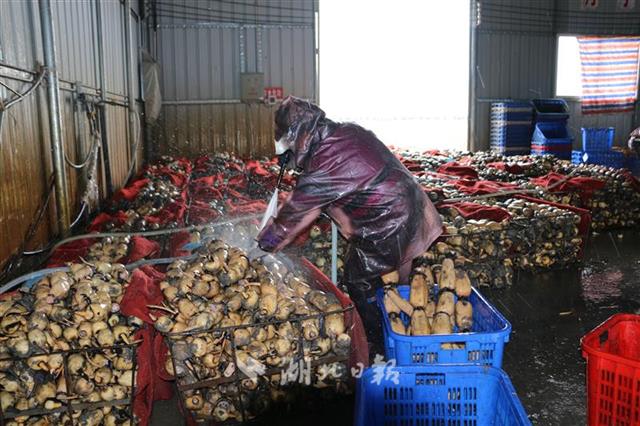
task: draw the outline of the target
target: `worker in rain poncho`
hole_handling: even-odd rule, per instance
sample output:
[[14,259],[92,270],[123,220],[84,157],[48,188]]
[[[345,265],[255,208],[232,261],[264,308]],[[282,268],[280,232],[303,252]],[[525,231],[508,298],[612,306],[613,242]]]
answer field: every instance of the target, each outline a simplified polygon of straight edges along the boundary
[[640,127],[639,127],[634,130],[631,133],[628,140],[628,146],[630,150],[634,151],[639,158],[640,158]]
[[413,259],[423,253],[442,233],[442,223],[435,208],[411,174],[373,133],[355,124],[339,124],[328,119],[320,108],[304,100],[290,97],[283,101],[275,116],[276,154],[292,151],[294,164],[301,172],[296,187],[278,211],[277,216],[268,223],[258,236],[259,247],[266,251],[277,251],[287,246],[324,211],[330,216],[349,243],[344,262],[344,282],[364,324],[371,349],[378,352],[382,350],[382,335],[381,316],[375,302],[375,291],[382,286],[381,275],[398,270],[403,283],[407,283]]

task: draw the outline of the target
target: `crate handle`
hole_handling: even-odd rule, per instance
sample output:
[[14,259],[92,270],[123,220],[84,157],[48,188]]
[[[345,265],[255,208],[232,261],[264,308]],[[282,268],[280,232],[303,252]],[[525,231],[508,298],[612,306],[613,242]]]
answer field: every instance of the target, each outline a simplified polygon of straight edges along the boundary
[[600,348],[601,347],[602,349],[603,344],[608,341],[608,330],[605,330],[604,332],[599,335]]
[[436,386],[446,385],[446,375],[439,373],[417,373],[415,376],[415,385]]
[[462,341],[463,342],[454,342],[442,343],[441,345],[441,349],[444,350],[465,350],[466,348],[466,342]]

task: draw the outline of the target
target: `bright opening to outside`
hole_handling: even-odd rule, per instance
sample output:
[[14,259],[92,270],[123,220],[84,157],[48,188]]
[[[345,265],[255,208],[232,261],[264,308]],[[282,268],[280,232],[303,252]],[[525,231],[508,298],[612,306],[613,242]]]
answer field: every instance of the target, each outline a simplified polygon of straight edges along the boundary
[[581,80],[581,66],[579,46],[578,40],[576,36],[558,36],[558,43],[557,65],[556,86],[556,96],[569,97],[581,97],[582,93]]
[[419,0],[401,0],[394,2],[375,0],[327,0],[320,2],[319,53],[320,103],[330,119],[355,122],[373,131],[385,144],[414,150],[437,149],[467,149],[469,65],[469,0],[455,0],[443,2]]

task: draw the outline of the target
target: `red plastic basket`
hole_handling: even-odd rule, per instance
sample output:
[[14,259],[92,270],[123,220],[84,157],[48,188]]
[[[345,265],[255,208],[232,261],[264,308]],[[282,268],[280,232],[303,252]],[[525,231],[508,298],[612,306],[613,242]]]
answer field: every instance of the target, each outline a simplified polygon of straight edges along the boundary
[[588,425],[608,425],[625,426],[640,425],[640,315],[624,314],[615,314],[582,338],[582,353],[587,362]]

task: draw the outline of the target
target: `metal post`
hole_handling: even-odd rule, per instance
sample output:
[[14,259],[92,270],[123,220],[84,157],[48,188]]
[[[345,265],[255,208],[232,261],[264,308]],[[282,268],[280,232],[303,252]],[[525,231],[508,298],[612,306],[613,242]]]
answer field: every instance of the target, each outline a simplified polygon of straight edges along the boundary
[[[76,153],[76,159],[83,159],[86,157],[87,153],[85,149],[84,137],[85,133],[83,108],[83,104],[81,100],[83,91],[81,82],[75,82],[74,87],[74,119],[76,138],[75,137]],[[82,182],[82,188],[86,188],[88,186],[87,177],[87,170],[85,166],[80,170]]]
[[[314,86],[313,91],[315,104],[320,104],[319,81],[319,69],[320,65],[319,50],[320,41],[319,39],[320,25],[319,4],[317,9],[316,6],[316,0],[313,0],[312,3],[313,25],[312,29],[313,33],[313,62],[314,82]],[[317,15],[317,21],[316,18],[316,13]]]
[[108,138],[108,130],[106,114],[106,78],[103,39],[102,4],[101,0],[95,1],[96,10],[97,40],[98,58],[100,93],[101,102],[99,112],[103,160],[105,172],[106,197],[110,197],[113,192],[113,186],[111,173]]
[[127,87],[128,107],[129,111],[128,118],[128,123],[131,153],[131,163],[130,167],[133,169],[137,159],[136,145],[135,141],[137,137],[134,120],[134,114],[136,114],[135,96],[134,89],[134,75],[131,44],[132,42],[131,21],[131,15],[130,0],[125,0],[124,4],[125,10],[125,49],[126,59],[125,63],[127,78]]
[[334,222],[332,220],[331,227],[332,238],[331,261],[331,279],[334,284],[337,283],[337,257],[338,235],[337,228]]
[[47,89],[49,124],[49,130],[52,148],[52,153],[55,184],[56,205],[60,234],[65,235],[69,233],[70,220],[64,158],[61,125],[59,90],[56,60],[55,43],[50,0],[39,0],[39,7],[43,46],[44,64],[48,72],[48,82]]
[[468,149],[472,151],[477,150],[476,119],[477,112],[476,103],[476,89],[477,45],[477,27],[480,17],[479,4],[479,0],[470,0],[470,42],[469,79],[468,132]]

